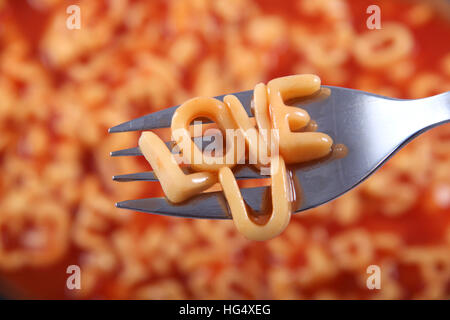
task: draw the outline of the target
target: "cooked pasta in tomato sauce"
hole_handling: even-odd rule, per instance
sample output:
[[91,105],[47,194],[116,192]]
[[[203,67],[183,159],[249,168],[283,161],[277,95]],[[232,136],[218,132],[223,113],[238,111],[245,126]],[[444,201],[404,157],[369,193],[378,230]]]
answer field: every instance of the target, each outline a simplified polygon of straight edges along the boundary
[[[256,85],[253,95],[253,99],[257,128],[252,125],[251,121],[239,99],[233,95],[224,96],[223,102],[217,99],[201,97],[191,99],[179,106],[173,115],[171,125],[171,136],[179,150],[185,163],[198,172],[190,174],[183,173],[171,152],[157,135],[151,132],[144,132],[139,139],[139,147],[144,156],[154,170],[167,199],[173,203],[180,203],[206,190],[219,181],[229,207],[233,221],[239,231],[250,240],[268,240],[278,235],[287,227],[293,210],[291,203],[296,198],[296,192],[287,170],[285,162],[292,164],[322,159],[331,153],[333,141],[327,134],[308,130],[312,121],[309,115],[304,109],[286,105],[285,100],[310,97],[321,92],[320,78],[315,75],[303,74],[283,77],[271,80],[267,86],[261,83]],[[260,173],[270,172],[271,186],[272,213],[261,212],[261,216],[267,215],[265,223],[256,223],[257,218],[252,214],[242,198],[231,168],[239,164],[250,164],[262,170]],[[226,146],[216,151],[226,153],[219,156],[205,153],[196,146],[190,133],[190,125],[194,119],[206,117],[214,121],[221,129],[216,136],[223,138],[226,132]],[[239,139],[246,141],[242,148],[239,147]],[[267,162],[263,161],[264,156],[269,158]],[[271,142],[269,147],[269,133]],[[245,153],[249,155],[246,160]]]
[[[270,80],[294,74],[317,74],[324,84],[353,88],[397,98],[421,98],[450,90],[450,36],[447,2],[400,1],[289,0],[285,1],[253,0],[148,0],[72,1],[82,9],[81,30],[66,29],[68,0],[0,0],[0,170],[0,293],[9,297],[54,298],[201,299],[305,299],[342,298],[381,299],[448,298],[450,294],[450,125],[444,125],[422,135],[395,155],[385,166],[354,190],[323,206],[292,216],[283,234],[263,242],[247,240],[236,229],[232,221],[210,221],[168,218],[137,213],[123,213],[112,206],[118,200],[164,195],[165,183],[112,184],[111,175],[149,170],[145,157],[108,158],[110,151],[134,146],[140,137],[135,133],[107,135],[107,128],[136,117],[179,104],[195,96],[213,96],[255,88],[255,94],[266,91]],[[226,168],[218,174],[199,173],[204,184],[191,188],[192,195],[217,179],[228,182],[229,195],[254,182],[235,182]],[[379,265],[383,276],[381,290],[369,290],[366,285],[368,266]],[[381,30],[368,30],[366,7],[375,4],[381,8]],[[80,290],[67,290],[66,282],[69,265],[78,265],[82,273]],[[269,127],[268,118],[256,108],[267,103],[263,95],[255,95],[255,126]],[[164,142],[170,140],[170,130],[155,132]],[[193,179],[171,171],[166,188],[173,178]],[[243,128],[250,123],[234,114]],[[283,177],[282,171],[272,171],[274,177]],[[180,194],[175,190],[172,196],[178,201]],[[282,178],[271,182],[283,185]],[[230,107],[237,107],[230,96]],[[282,159],[287,163],[300,159]]]

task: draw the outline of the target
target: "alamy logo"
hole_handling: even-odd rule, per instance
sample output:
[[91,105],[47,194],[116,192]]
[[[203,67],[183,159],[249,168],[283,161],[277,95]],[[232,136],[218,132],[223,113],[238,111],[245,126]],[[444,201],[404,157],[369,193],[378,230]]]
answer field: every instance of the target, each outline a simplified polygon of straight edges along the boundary
[[71,5],[67,7],[66,12],[69,15],[66,20],[66,25],[67,29],[71,30],[76,29],[81,29],[81,10],[79,6],[77,5]]
[[381,268],[377,265],[371,265],[367,267],[366,272],[366,273],[371,275],[367,278],[366,285],[369,290],[380,289],[381,287]]
[[66,287],[70,290],[75,290],[73,289],[80,290],[81,288],[81,270],[79,266],[77,265],[71,265],[67,267],[66,272],[66,273],[71,275],[67,278],[66,285]]
[[[177,164],[183,163],[188,164],[250,164],[259,166],[261,175],[270,175],[270,158],[279,155],[279,146],[277,137],[279,137],[279,129],[259,129],[258,131],[253,128],[248,130],[232,129],[226,129],[224,133],[220,129],[214,128],[209,128],[203,132],[202,127],[202,122],[194,121],[194,139],[192,140],[191,136],[185,128],[172,131],[172,138],[180,143],[174,145],[171,151]],[[202,152],[192,152],[191,148],[187,148],[180,150],[179,144],[190,145],[193,142]],[[270,139],[271,143],[269,147],[263,142]],[[245,156],[248,152],[248,157]]]
[[366,23],[367,28],[371,30],[376,29],[381,29],[381,10],[379,6],[377,5],[370,5],[368,8],[367,6],[366,13],[371,15],[367,18]]

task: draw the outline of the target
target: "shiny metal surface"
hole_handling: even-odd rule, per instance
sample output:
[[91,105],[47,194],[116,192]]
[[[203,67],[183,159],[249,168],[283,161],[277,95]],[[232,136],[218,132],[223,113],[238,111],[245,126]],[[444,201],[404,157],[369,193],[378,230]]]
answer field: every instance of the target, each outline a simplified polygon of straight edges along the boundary
[[[141,181],[159,181],[155,175],[151,170],[147,172],[143,172],[127,174],[113,176],[114,181],[122,182]],[[268,178],[268,176],[264,176],[259,174],[259,172],[248,167],[243,167],[242,169],[236,170],[235,175],[236,179],[240,180],[249,179],[255,179]]]
[[[382,165],[385,161],[409,141],[421,133],[433,127],[450,121],[450,92],[423,99],[413,100],[400,100],[380,96],[357,90],[336,87],[322,86],[322,92],[313,99],[299,101],[293,104],[307,110],[311,116],[317,123],[320,131],[329,134],[336,144],[343,144],[349,149],[346,157],[338,159],[329,158],[309,166],[297,167],[294,172],[301,186],[302,201],[296,212],[315,207],[336,198],[359,184]],[[221,191],[200,195],[181,205],[172,205],[164,198],[153,198],[118,202],[116,207],[152,213],[186,217],[217,219],[227,219],[231,217]],[[176,107],[172,107],[119,125],[110,129],[110,133],[169,127],[172,115]],[[240,189],[245,200],[254,210],[259,210],[266,187]],[[250,116],[250,107],[253,91],[246,91],[235,94],[240,100]]]
[[[125,156],[142,156],[142,154],[138,146],[133,148],[130,148],[114,151],[110,153],[111,158],[112,157]],[[211,143],[211,139],[204,137],[197,137],[193,138],[193,142],[202,150]],[[174,154],[178,152],[176,148],[173,148],[174,144],[174,142],[173,141],[164,142],[167,146]]]

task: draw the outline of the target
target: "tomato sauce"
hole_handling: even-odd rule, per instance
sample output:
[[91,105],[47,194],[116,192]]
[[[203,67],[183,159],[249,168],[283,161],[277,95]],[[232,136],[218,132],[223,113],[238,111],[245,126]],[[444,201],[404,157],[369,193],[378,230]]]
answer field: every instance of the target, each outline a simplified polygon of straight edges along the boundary
[[[372,211],[369,200],[365,207],[367,211],[355,227],[360,226],[372,231],[392,231],[401,236],[409,244],[436,244],[443,238],[446,227],[450,225],[450,209],[430,208],[430,191],[425,187],[417,206],[403,216],[396,218],[387,217]],[[77,263],[80,258],[80,249],[73,247],[68,255],[50,267],[41,269],[26,269],[13,273],[0,272],[2,277],[18,291],[13,296],[37,298],[72,298],[63,285],[67,278],[66,266]],[[442,57],[450,52],[450,23],[442,17],[436,15],[432,21],[420,27],[410,29],[414,36],[416,46],[412,58],[417,69],[423,71],[441,73],[439,62]],[[25,0],[8,1],[7,8],[0,12],[0,20],[14,21],[14,24],[27,39],[34,49],[32,53],[40,61],[38,46],[41,36],[45,31],[51,13],[31,8]],[[366,8],[370,5],[376,4],[380,6],[382,23],[389,21],[396,21],[408,24],[405,14],[412,5],[410,1],[384,1],[363,0],[348,2],[351,10],[351,22],[358,32],[364,32],[366,28]],[[280,44],[273,53],[273,59],[278,62],[272,64],[268,78],[272,78],[292,74],[292,61],[302,59],[295,50],[288,45]],[[288,21],[309,21],[314,25],[317,21],[301,14],[293,9],[294,1],[257,0],[263,11],[281,16]],[[353,75],[364,73],[379,82],[393,85],[400,93],[398,98],[408,98],[407,90],[409,83],[405,83],[401,86],[394,85],[386,75],[389,70],[373,71],[365,69],[352,60],[343,67]],[[128,292],[114,283],[114,277],[109,276],[98,284],[97,294],[90,298],[126,298]],[[165,218],[156,217],[134,212],[133,223],[129,226],[138,234],[150,223],[165,223]],[[345,293],[359,290],[352,276],[343,274],[330,285],[345,297]],[[413,293],[421,285],[411,280],[415,278],[418,270],[403,268],[399,278],[403,286]],[[308,262],[303,252],[299,250],[292,263],[293,269]],[[314,216],[304,216],[301,223],[309,228],[318,223]],[[189,90],[192,86],[192,74],[186,69],[183,79],[184,86]],[[330,220],[325,226],[331,235],[342,228]],[[257,255],[263,260],[264,250],[255,245],[255,250],[248,254]],[[352,75],[344,86],[351,88],[359,88]],[[49,69],[43,64],[54,79],[60,80],[57,71]],[[204,48],[204,55],[208,55],[208,50],[221,50],[220,46]],[[163,12],[165,5],[160,5]],[[71,0],[71,5],[77,2]],[[179,275],[181,282],[183,276]],[[160,195],[161,191],[154,194]]]

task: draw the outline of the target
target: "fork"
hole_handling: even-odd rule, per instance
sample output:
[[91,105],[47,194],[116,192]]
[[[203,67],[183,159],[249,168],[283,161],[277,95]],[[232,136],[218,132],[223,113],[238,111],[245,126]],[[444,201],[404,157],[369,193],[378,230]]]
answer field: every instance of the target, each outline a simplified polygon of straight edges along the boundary
[[[305,109],[316,122],[320,131],[332,137],[335,143],[345,144],[349,152],[342,158],[329,157],[310,165],[304,165],[291,168],[292,175],[300,180],[302,200],[294,212],[303,211],[320,205],[334,199],[358,185],[379,168],[395,153],[415,137],[427,130],[450,121],[450,91],[431,97],[414,100],[395,99],[357,90],[323,85],[320,92],[311,97],[287,103]],[[129,200],[116,203],[115,207],[149,213],[189,218],[230,219],[231,215],[222,191],[202,193],[181,204],[172,204],[164,198],[153,198]],[[178,105],[118,125],[109,129],[109,133],[147,130],[170,127],[172,116]],[[246,202],[257,214],[261,208],[267,187],[241,188],[242,196]],[[128,181],[158,181],[152,171],[114,176],[113,180],[121,182]],[[235,172],[236,179],[251,179],[268,178],[247,167]],[[251,105],[253,90],[233,94],[241,101],[247,113],[251,116]],[[111,152],[111,156],[138,156],[142,155],[138,147]],[[205,147],[203,139],[194,138],[194,142],[201,148]],[[215,97],[222,100],[225,95]]]

